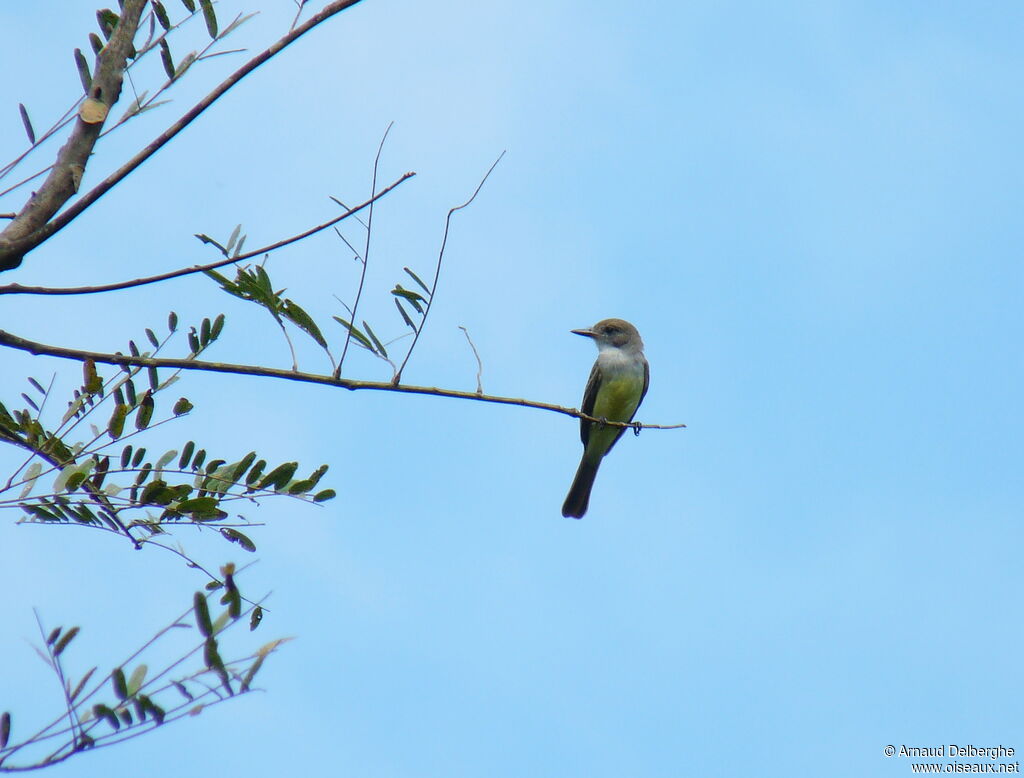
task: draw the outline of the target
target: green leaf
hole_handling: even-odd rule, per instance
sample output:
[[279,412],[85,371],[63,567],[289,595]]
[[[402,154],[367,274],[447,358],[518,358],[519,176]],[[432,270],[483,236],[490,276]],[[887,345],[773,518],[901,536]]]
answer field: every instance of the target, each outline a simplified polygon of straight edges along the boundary
[[161,53],[161,59],[164,70],[169,79],[173,80],[175,76],[175,68],[169,46],[165,38],[161,38],[159,42]]
[[191,411],[194,407],[192,403],[186,398],[182,397],[174,404],[172,411],[175,416],[181,416]]
[[155,703],[146,695],[141,695],[140,700],[145,710],[147,710],[153,717],[158,725],[163,724],[165,719],[166,713],[164,709]]
[[310,491],[314,485],[312,481],[308,479],[304,479],[302,480],[296,481],[290,484],[287,489],[288,494],[294,495],[301,494]]
[[261,480],[259,487],[261,489],[267,489],[269,486],[276,490],[281,490],[290,482],[296,471],[298,466],[298,462],[282,463]]
[[56,644],[53,649],[53,653],[55,657],[60,655],[79,632],[79,627],[73,627],[64,634]]
[[160,344],[159,340],[151,328],[146,328],[145,333],[148,339],[155,348],[159,348]]
[[199,0],[202,9],[208,32],[211,38],[216,39],[218,34],[218,24],[211,0]]
[[251,486],[259,480],[262,475],[267,463],[266,460],[260,459],[252,468],[246,477],[245,482],[247,486]]
[[102,390],[102,381],[97,372],[95,363],[92,359],[88,359],[83,362],[83,387],[84,391],[90,394],[96,394]]
[[66,490],[70,492],[78,489],[87,478],[87,473],[80,471],[76,471],[67,478],[66,486]]
[[299,306],[290,299],[285,299],[283,306],[283,315],[312,337],[318,345],[326,349],[327,343],[319,328],[311,317]]
[[228,514],[224,511],[219,509],[219,502],[216,498],[208,496],[204,496],[184,500],[177,504],[174,508],[177,512],[190,515],[194,519],[199,521],[206,520],[212,520],[225,518]]
[[132,459],[132,466],[137,467],[141,464],[146,454],[146,447],[141,447],[135,451],[134,455]]
[[424,291],[429,297],[430,291],[426,284],[420,279],[418,275],[413,272],[409,267],[404,267],[403,269]]
[[110,465],[110,460],[109,456],[105,456],[99,460],[95,467],[95,474],[92,480],[92,487],[96,489],[101,489]]
[[242,533],[232,528],[221,528],[221,535],[232,542],[238,543],[243,549],[249,552],[255,552],[256,547],[251,539]]
[[93,706],[93,713],[96,718],[104,720],[116,731],[120,729],[121,723],[114,711],[106,705],[102,704],[97,704]]
[[349,322],[342,318],[337,316],[333,316],[334,319],[345,327],[351,334],[355,338],[357,343],[373,353],[374,350],[373,345],[367,337]]
[[242,599],[241,598],[240,592],[234,582],[233,576],[230,573],[225,575],[226,590],[222,596],[220,602],[224,604],[228,605],[228,613],[232,619],[236,619],[240,616]]
[[10,713],[5,711],[0,716],[0,750],[6,747],[9,740],[11,729],[11,717]]
[[92,82],[91,72],[87,60],[79,48],[74,48],[74,54],[75,64],[85,93],[88,94],[91,88]]
[[[203,243],[212,245],[219,249],[221,253],[226,255],[227,253],[224,247],[219,242],[205,234],[201,233],[193,235]],[[202,271],[208,275],[213,274],[213,271],[208,271]]]
[[34,145],[36,141],[35,133],[29,116],[27,110],[23,104],[19,103],[19,111],[31,146]]
[[405,310],[402,306],[398,298],[393,298],[394,302],[402,317],[405,323],[415,332],[417,330],[415,325]]
[[148,668],[146,664],[141,664],[135,668],[127,682],[127,690],[129,696],[134,696],[140,689],[144,681]]
[[27,404],[31,407],[38,413],[40,409],[33,399],[25,393],[21,393],[21,397],[25,400]]
[[[410,290],[404,289],[400,284],[396,284],[395,288],[391,292],[392,295],[404,298],[414,304],[421,302],[426,302],[426,299],[418,293]],[[414,305],[419,312],[421,310],[418,305]]]
[[114,692],[120,700],[124,700],[128,698],[127,684],[123,670],[119,667],[114,670],[111,675],[111,680]]
[[[210,637],[213,633],[213,627],[210,616],[206,598],[201,592],[196,592],[194,596],[194,609],[197,625],[201,633],[205,637]],[[210,666],[208,662],[206,666]]]
[[96,33],[90,32],[88,35],[90,45],[96,55],[100,54],[105,46],[101,38]]
[[183,4],[190,13],[195,13],[196,7],[194,0],[182,0]]
[[73,702],[79,695],[97,668],[93,667],[82,677],[70,695],[70,700]]
[[178,469],[183,470],[187,467],[194,451],[195,447],[195,443],[192,441],[188,441],[184,447],[178,463]]
[[387,352],[383,344],[375,334],[366,320],[363,320],[362,325],[372,340],[378,352],[387,359]]
[[136,475],[135,482],[137,486],[142,484],[152,472],[152,467],[151,463],[146,463],[141,469],[139,473]]
[[151,4],[158,21],[165,31],[171,30],[171,23],[169,17],[165,8],[159,0],[151,0]]
[[130,407],[125,404],[117,404],[111,417],[108,423],[107,431],[111,439],[115,440],[119,438],[123,432],[125,421],[127,416],[130,411]]
[[109,9],[101,9],[96,12],[100,29],[105,38],[109,41],[115,27],[117,26],[119,19],[118,15]]
[[95,464],[94,460],[91,459],[81,464],[71,464],[63,467],[54,482],[53,488],[54,492],[72,491],[78,488],[88,476]]
[[168,320],[168,330],[172,333],[176,331],[178,323],[178,315],[173,311],[169,313]]
[[232,469],[229,477],[230,481],[234,483],[240,482],[243,476],[253,463],[256,457],[256,452],[254,450],[243,457]]
[[262,620],[263,616],[263,610],[260,606],[256,606],[253,610],[250,619],[250,631],[254,631],[258,627]]
[[327,489],[321,491],[314,495],[313,500],[318,503],[326,501],[332,499],[336,496],[336,491],[332,489]]
[[400,284],[396,284],[395,288],[390,293],[396,297],[403,299],[411,305],[421,316],[424,312],[423,306],[419,303],[426,301],[420,294],[403,288]]
[[152,390],[147,390],[139,406],[138,412],[136,416],[135,425],[136,429],[141,430],[146,429],[151,421],[155,405],[152,396]]

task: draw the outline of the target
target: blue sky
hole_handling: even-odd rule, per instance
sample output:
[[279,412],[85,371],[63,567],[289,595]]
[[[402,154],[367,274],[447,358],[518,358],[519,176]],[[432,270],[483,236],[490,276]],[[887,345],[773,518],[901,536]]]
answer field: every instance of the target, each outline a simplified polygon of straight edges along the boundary
[[[329,196],[365,200],[379,137],[392,120],[379,180],[418,173],[377,208],[364,314],[385,336],[402,333],[388,293],[404,265],[430,272],[448,208],[464,200],[502,149],[508,151],[476,202],[455,217],[435,309],[405,376],[408,382],[473,390],[476,367],[459,326],[467,326],[483,359],[486,392],[578,406],[594,351],[568,331],[614,315],[634,321],[645,340],[652,382],[639,419],[689,427],[625,437],[604,464],[584,521],[558,515],[581,449],[573,420],[535,410],[194,374],[181,385],[196,411],[154,435],[153,449],[200,437],[228,457],[253,449],[332,468],[325,480],[340,496],[320,509],[274,500],[251,512],[260,563],[241,580],[247,594],[274,590],[261,638],[296,636],[260,674],[266,690],[130,743],[76,759],[51,774],[133,776],[141,759],[153,776],[213,773],[409,776],[910,775],[909,759],[883,757],[886,744],[1024,747],[1021,665],[1021,345],[1022,65],[1018,4],[779,2],[433,4],[364,0],[252,76],[4,282],[67,285],[119,280],[212,260],[192,233],[225,237],[240,222],[254,247],[335,216]],[[49,624],[82,624],[71,660],[108,668],[186,605],[203,580],[171,556],[77,529],[15,526],[13,513],[0,526],[2,617],[0,704],[28,726],[59,706],[59,689],[32,651],[35,605]],[[287,349],[269,320],[195,277],[130,293],[73,299],[3,297],[0,327],[37,340],[114,351],[176,309],[184,322],[225,311],[229,323],[212,359],[290,366]],[[18,101],[41,127],[79,94],[71,53],[94,27],[93,5],[63,1],[60,14],[30,3],[0,10],[0,69],[25,73],[9,86],[0,142],[5,160],[24,148]],[[283,250],[268,265],[276,283],[325,322],[353,297],[358,268],[330,236]],[[88,184],[140,147],[242,60],[236,54],[196,70],[168,105],[112,136],[95,157]],[[272,0],[262,8],[223,0],[219,13],[262,10],[233,43],[260,49],[290,23],[293,5]],[[26,374],[74,383],[77,366],[3,352],[4,403],[14,403]],[[177,539],[208,564],[248,561],[236,547],[184,533]],[[387,379],[386,367],[357,353],[345,368],[351,377]],[[177,44],[178,57],[203,40],[198,24]],[[305,370],[326,370],[313,351],[300,354]]]

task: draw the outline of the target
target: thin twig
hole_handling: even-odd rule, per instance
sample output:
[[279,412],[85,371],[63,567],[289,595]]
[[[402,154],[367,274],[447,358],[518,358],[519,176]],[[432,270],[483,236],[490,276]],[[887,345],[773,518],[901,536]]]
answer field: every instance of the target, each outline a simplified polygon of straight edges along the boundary
[[460,325],[459,327],[463,332],[472,350],[478,364],[477,379],[477,394],[483,394],[482,381],[482,363],[478,352],[470,336],[466,327]]
[[518,398],[487,395],[441,388],[336,378],[332,375],[311,374],[275,368],[227,363],[218,363],[187,359],[149,358],[52,346],[25,339],[0,329],[0,344],[38,355],[45,355],[81,361],[91,359],[98,363],[146,367],[166,367],[179,369],[255,376],[332,386],[353,390],[374,390],[445,397],[527,407],[553,412],[617,428],[650,429],[671,429],[686,428],[685,424],[658,425],[633,422],[617,422],[593,417],[573,408]]
[[[356,319],[358,307],[364,286],[368,265],[369,253],[372,233],[373,207],[373,202],[376,192],[376,186],[380,156],[389,133],[394,124],[393,120],[387,127],[381,139],[375,159],[373,168],[370,204],[366,229],[366,237],[359,283],[350,319],[352,327],[356,327]],[[347,327],[345,340],[342,352],[334,371],[335,377],[340,377],[344,361],[352,336],[352,329]]]
[[76,715],[75,708],[70,696],[70,690],[59,662],[59,658],[55,653],[53,647],[47,639],[47,635],[42,623],[38,610],[33,607],[33,611],[42,640],[50,659],[51,666],[55,673],[61,688],[67,710],[67,715],[73,742],[78,742],[81,725]]
[[434,300],[452,216],[457,211],[465,208],[473,202],[491,173],[507,152],[503,151],[488,170],[469,199],[464,203],[449,210],[446,220],[444,232],[436,266],[434,278],[427,303],[412,343],[393,379],[393,383],[397,385],[401,380],[401,376],[423,330],[429,312]]
[[0,287],[0,294],[67,295],[81,295],[120,290],[159,282],[187,275],[203,272],[250,259],[256,256],[272,252],[283,247],[302,240],[332,226],[367,207],[374,201],[383,197],[410,178],[416,176],[415,172],[407,172],[393,183],[379,192],[375,197],[324,223],[291,237],[243,254],[203,265],[198,265],[148,277],[103,285],[67,288],[24,286],[15,283]]
[[295,0],[298,7],[296,14],[290,27],[290,29],[294,29],[300,17],[305,5],[308,0]]

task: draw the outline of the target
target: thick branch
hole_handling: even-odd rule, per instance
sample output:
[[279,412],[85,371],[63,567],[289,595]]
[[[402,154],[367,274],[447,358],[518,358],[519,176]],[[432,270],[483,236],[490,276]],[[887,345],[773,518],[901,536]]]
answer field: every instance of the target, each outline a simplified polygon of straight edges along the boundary
[[[56,163],[39,190],[32,195],[23,209],[0,234],[0,270],[12,269],[20,264],[25,253],[45,239],[39,237],[55,214],[76,193],[90,156],[103,127],[104,121],[86,122],[80,116],[77,120],[68,141],[59,151]],[[109,108],[117,102],[121,91],[123,75],[146,0],[126,0],[119,21],[108,42],[98,55],[90,93],[91,97]]]
[[[0,235],[0,271],[18,267],[25,255],[63,228],[156,152],[247,75],[310,30],[332,16],[358,3],[361,0],[334,0],[302,24],[291,31],[242,66],[124,165],[54,218],[44,223],[36,221],[32,230],[15,237],[8,235],[13,223]],[[120,29],[128,12],[128,7],[137,4],[140,12],[145,0],[126,0]],[[51,179],[61,167],[59,163],[51,174]],[[108,106],[113,104],[104,94],[103,99]],[[85,170],[83,160],[79,175]]]
[[660,425],[635,422],[615,422],[589,416],[576,409],[537,401],[430,387],[407,385],[396,385],[389,382],[361,381],[275,368],[183,359],[137,357],[52,346],[28,340],[0,329],[0,344],[31,353],[82,361],[90,359],[97,363],[128,366],[180,369],[257,376],[333,386],[353,390],[372,390],[429,395],[529,407],[605,424],[610,427],[645,429],[672,429],[685,428],[685,424]]

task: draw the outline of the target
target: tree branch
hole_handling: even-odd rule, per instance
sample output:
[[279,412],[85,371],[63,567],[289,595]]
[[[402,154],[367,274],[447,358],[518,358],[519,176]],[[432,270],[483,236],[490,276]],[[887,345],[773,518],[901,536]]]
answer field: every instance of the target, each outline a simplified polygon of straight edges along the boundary
[[0,286],[0,294],[69,295],[90,294],[125,289],[159,282],[187,275],[215,269],[266,254],[309,237],[334,225],[368,207],[375,201],[383,197],[416,174],[408,171],[393,183],[379,192],[371,199],[322,224],[309,229],[299,234],[246,253],[203,265],[198,265],[148,277],[102,285],[81,287],[63,288],[24,286],[16,283]]
[[[45,231],[53,224],[50,220],[77,191],[93,148],[101,133],[105,117],[99,121],[87,121],[80,115],[67,142],[58,153],[56,164],[38,191],[31,196],[22,210],[0,234],[0,271],[19,266],[25,253],[35,247],[56,230]],[[126,0],[118,23],[105,47],[98,54],[89,95],[108,109],[117,102],[121,91],[123,75],[146,0]]]
[[[54,218],[50,219],[75,191],[76,186],[43,218],[36,217],[26,226],[14,230],[17,218],[0,234],[0,271],[19,267],[25,255],[63,228],[99,199],[163,146],[247,75],[313,28],[334,15],[360,2],[360,0],[335,0],[243,65],[124,165]],[[146,0],[125,0],[125,8],[114,36],[124,27],[130,8],[135,9],[135,26]],[[31,199],[25,211],[29,210],[55,176],[67,176],[69,180],[73,170],[59,162],[37,196]],[[90,144],[85,154],[77,163],[77,174],[80,178],[92,147]],[[125,45],[125,58],[135,32],[133,27]],[[100,96],[109,108],[113,102],[104,91]],[[70,146],[83,122],[79,121],[66,150]],[[101,124],[96,124],[90,131],[98,135]],[[115,101],[119,93],[120,80],[113,95]],[[113,36],[104,52],[115,42]],[[122,60],[118,78],[125,67]]]
[[0,344],[31,353],[82,361],[90,359],[98,363],[129,366],[165,368],[257,376],[332,386],[353,390],[373,390],[436,396],[520,406],[544,410],[619,428],[648,429],[671,429],[686,428],[685,424],[660,425],[635,422],[618,422],[593,417],[573,408],[524,399],[489,395],[440,388],[347,379],[275,368],[184,359],[139,357],[52,346],[25,339],[0,329]]

